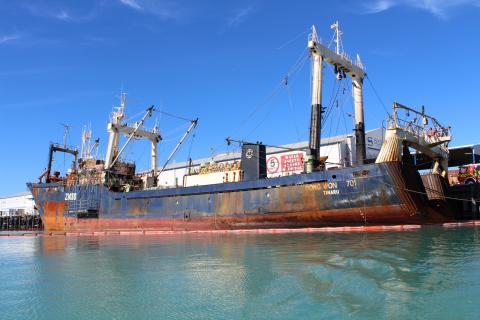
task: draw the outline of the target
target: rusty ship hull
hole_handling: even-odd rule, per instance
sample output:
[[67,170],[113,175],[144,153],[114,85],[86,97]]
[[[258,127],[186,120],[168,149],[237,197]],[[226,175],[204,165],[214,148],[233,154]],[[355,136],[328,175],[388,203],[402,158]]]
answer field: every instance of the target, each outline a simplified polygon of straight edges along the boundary
[[427,197],[419,174],[413,167],[397,162],[391,162],[301,174],[292,176],[202,186],[122,192],[113,192],[101,185],[79,185],[67,186],[56,183],[28,183],[46,230],[55,231],[158,230],[221,230],[263,228],[294,228],[355,225],[438,223],[450,220],[449,216],[434,210]]

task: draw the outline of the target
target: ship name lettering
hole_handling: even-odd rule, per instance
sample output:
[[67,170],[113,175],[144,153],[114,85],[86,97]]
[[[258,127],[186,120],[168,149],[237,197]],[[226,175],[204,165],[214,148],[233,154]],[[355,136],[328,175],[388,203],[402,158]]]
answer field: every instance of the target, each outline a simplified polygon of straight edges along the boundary
[[340,194],[340,191],[337,189],[333,189],[335,190],[325,190],[323,191],[324,195],[336,195]]
[[305,187],[306,190],[319,190],[323,188],[323,183],[314,183],[312,184],[306,184]]
[[339,188],[338,187],[338,186],[337,182],[327,182],[329,183],[325,185],[325,189],[329,188],[328,189],[330,190]]
[[65,201],[75,201],[77,196],[77,194],[75,193],[65,193]]

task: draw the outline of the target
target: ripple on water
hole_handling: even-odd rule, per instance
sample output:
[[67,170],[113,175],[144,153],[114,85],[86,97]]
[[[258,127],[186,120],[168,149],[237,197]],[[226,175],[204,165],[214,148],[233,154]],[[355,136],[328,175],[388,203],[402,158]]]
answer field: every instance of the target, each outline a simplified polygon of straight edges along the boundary
[[51,319],[56,318],[81,319],[213,319],[253,319],[370,318],[389,319],[418,318],[475,318],[480,310],[477,298],[480,294],[480,257],[479,234],[476,228],[443,229],[439,228],[426,228],[419,230],[400,232],[307,234],[281,234],[133,236],[4,238],[0,240],[0,306],[3,318]]

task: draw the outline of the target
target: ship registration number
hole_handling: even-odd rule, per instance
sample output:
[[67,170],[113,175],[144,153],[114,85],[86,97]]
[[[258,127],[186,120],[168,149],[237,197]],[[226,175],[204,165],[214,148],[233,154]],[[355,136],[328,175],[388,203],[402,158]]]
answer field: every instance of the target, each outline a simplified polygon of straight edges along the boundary
[[77,197],[77,194],[75,193],[65,193],[65,201],[75,201]]

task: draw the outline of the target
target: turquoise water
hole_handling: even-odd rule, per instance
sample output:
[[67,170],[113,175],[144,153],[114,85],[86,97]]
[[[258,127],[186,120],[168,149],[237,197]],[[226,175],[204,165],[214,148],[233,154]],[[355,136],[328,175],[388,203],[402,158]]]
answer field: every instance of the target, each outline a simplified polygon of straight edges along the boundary
[[401,232],[264,234],[128,236],[78,237],[0,237],[0,319],[321,319],[345,318],[362,319],[479,319],[480,307],[480,228],[455,228],[449,229],[435,227]]

